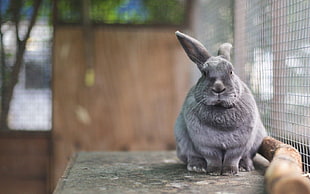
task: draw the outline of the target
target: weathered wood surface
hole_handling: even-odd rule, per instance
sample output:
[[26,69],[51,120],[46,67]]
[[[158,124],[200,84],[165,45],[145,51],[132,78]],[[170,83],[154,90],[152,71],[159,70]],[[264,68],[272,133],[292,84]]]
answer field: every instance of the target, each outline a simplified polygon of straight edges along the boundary
[[266,161],[261,157],[255,157],[256,170],[251,172],[241,172],[235,176],[212,176],[202,173],[200,174],[187,171],[185,165],[179,162],[174,152],[171,151],[167,152],[81,152],[75,155],[68,166],[64,175],[60,180],[54,193],[59,194],[84,193],[216,193],[257,194],[264,193],[264,171],[267,165]]

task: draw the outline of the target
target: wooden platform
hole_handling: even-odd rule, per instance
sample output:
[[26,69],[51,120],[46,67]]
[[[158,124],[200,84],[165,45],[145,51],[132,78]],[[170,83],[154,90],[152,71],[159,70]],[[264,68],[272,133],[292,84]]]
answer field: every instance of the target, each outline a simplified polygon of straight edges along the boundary
[[264,194],[264,180],[263,173],[269,163],[260,156],[255,157],[256,170],[252,172],[239,172],[239,174],[234,176],[212,176],[201,173],[188,172],[185,165],[180,162],[177,158],[175,152],[171,151],[167,152],[80,152],[76,154],[68,165],[67,169],[63,176],[59,181],[54,193],[59,194],[86,193],[213,193]]

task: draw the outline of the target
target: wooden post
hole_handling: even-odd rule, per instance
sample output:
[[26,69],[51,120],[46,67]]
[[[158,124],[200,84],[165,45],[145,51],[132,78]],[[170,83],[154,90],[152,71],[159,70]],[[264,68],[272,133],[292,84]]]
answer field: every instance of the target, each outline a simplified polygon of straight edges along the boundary
[[83,12],[82,11],[83,19],[83,32],[84,48],[85,62],[87,67],[86,70],[84,80],[84,84],[89,87],[92,87],[95,83],[94,84],[95,80],[94,59],[94,42],[93,38],[94,36],[92,24],[89,11],[90,11],[91,1],[89,0],[83,0],[82,8]]
[[248,83],[249,83],[249,81],[246,75],[247,52],[247,48],[246,31],[245,33],[246,27],[246,1],[244,0],[236,0],[235,2],[234,11],[235,13],[234,18],[235,16],[234,23],[234,53],[234,65],[236,73],[241,79],[242,80]]
[[298,151],[293,147],[289,145],[283,143],[271,137],[266,137],[263,141],[261,146],[259,152],[262,155],[271,162],[265,174],[265,179],[266,189],[268,193],[273,194],[310,194],[310,180],[302,176],[302,164],[301,157]]

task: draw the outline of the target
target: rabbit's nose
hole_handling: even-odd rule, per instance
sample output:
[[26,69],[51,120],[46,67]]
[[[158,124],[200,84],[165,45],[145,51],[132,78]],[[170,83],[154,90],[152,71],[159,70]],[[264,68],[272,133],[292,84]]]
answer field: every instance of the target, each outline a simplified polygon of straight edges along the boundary
[[222,81],[218,80],[216,80],[212,88],[212,91],[215,93],[219,94],[225,91],[226,89]]

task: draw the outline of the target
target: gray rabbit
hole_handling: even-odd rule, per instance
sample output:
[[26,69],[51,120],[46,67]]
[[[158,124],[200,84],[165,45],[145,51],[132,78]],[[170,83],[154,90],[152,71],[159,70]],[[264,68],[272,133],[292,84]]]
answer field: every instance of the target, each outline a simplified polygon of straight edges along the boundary
[[187,164],[188,171],[204,172],[214,175],[232,175],[238,173],[239,167],[248,171],[254,170],[253,162],[252,160],[258,149],[264,137],[267,136],[266,131],[261,121],[255,100],[251,92],[248,88],[233,71],[233,67],[230,61],[230,52],[232,45],[228,43],[221,44],[218,52],[218,56],[211,56],[203,45],[195,39],[189,36],[177,31],[176,36],[190,59],[196,64],[201,72],[201,76],[196,85],[191,88],[186,98],[181,111],[176,121],[174,132],[175,133],[177,148],[177,155],[181,161]]

